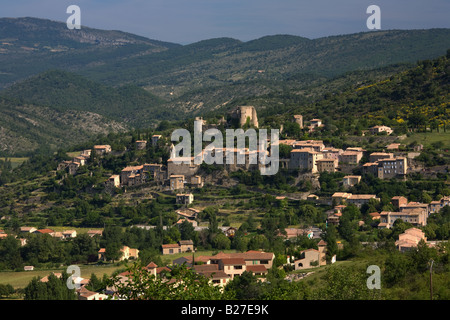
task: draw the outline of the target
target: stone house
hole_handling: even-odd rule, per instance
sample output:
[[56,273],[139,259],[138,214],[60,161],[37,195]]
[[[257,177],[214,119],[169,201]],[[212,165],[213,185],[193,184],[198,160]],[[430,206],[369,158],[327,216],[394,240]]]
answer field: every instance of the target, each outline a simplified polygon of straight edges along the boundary
[[116,188],[120,187],[120,176],[118,175],[112,175],[106,182],[105,184],[108,186],[112,187],[116,187]]
[[376,162],[383,159],[392,159],[394,158],[394,154],[392,153],[378,152],[374,152],[369,155],[369,161],[372,162]]
[[215,286],[224,287],[231,280],[231,276],[223,271],[224,270],[219,270],[219,266],[216,264],[204,264],[200,265],[194,265],[193,268],[195,272],[204,276],[209,279],[210,279],[210,283],[211,283]]
[[93,148],[94,151],[96,155],[102,155],[110,153],[112,150],[110,145],[95,145]]
[[156,147],[159,140],[161,139],[162,135],[152,135],[152,146],[155,147]]
[[376,134],[383,132],[386,132],[388,136],[389,135],[394,132],[393,131],[392,128],[391,128],[387,126],[382,125],[378,125],[378,126],[371,127],[369,130],[370,133],[375,135]]
[[144,150],[146,148],[147,142],[146,140],[137,140],[135,143],[137,151],[138,150]]
[[361,151],[355,151],[346,149],[340,156],[340,162],[346,164],[358,164],[362,158],[363,156],[363,152]]
[[310,249],[304,250],[300,252],[300,258],[294,261],[294,269],[297,270],[317,267],[321,266],[326,265],[326,249],[327,243],[321,239],[318,244],[318,250],[314,249]]
[[313,173],[317,173],[317,160],[322,158],[322,154],[313,150],[314,149],[307,148],[303,149],[295,149],[290,152],[290,156],[289,169],[295,170],[298,169],[302,170],[306,170]]
[[179,190],[184,189],[184,184],[185,176],[183,175],[171,175],[169,178],[169,184],[170,190]]
[[344,187],[347,188],[351,187],[357,184],[361,181],[361,176],[357,175],[347,175],[346,177],[345,175],[342,181]]
[[204,184],[202,176],[198,175],[195,175],[191,177],[190,182],[191,187],[198,188],[202,188]]
[[187,205],[191,204],[194,200],[194,195],[191,193],[187,194],[177,194],[176,197],[176,204],[180,204]]
[[194,252],[194,246],[192,240],[182,240],[175,244],[165,244],[161,246],[162,248],[162,253],[163,255],[179,253],[190,252]]
[[319,173],[324,172],[328,172],[332,173],[336,172],[338,164],[338,160],[336,159],[326,159],[322,158],[324,159],[319,159],[316,161],[317,165],[317,170]]
[[239,276],[247,270],[247,266],[245,260],[242,258],[226,258],[218,260],[218,268],[228,275],[229,275],[232,280],[235,276]]
[[414,228],[410,228],[406,230],[405,231],[405,232],[399,235],[399,239],[394,243],[399,251],[404,252],[416,248],[419,242],[422,240],[426,242],[427,238],[425,237],[425,233],[420,230],[421,229]]
[[426,225],[427,215],[426,211],[421,208],[409,208],[411,209],[406,209],[400,212],[381,211],[380,216],[380,222],[377,228],[386,228],[390,229],[393,225],[396,220],[400,219],[406,222],[408,222],[416,226],[422,226]]

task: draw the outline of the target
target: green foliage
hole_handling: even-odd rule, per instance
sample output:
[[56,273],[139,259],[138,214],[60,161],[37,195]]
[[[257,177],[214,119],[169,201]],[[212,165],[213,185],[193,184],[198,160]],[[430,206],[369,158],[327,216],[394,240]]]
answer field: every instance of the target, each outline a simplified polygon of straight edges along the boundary
[[155,277],[136,263],[128,269],[130,281],[123,283],[116,277],[110,281],[110,285],[114,285],[117,289],[117,295],[119,299],[132,300],[219,300],[223,298],[219,288],[209,284],[209,279],[196,273],[192,269],[187,269],[184,265],[173,269],[167,279]]
[[48,282],[41,282],[39,277],[34,278],[25,288],[24,291],[25,295],[24,300],[57,300],[61,301],[68,300],[76,300],[77,297],[74,289],[69,289],[67,286],[67,281],[68,277],[67,273],[63,273],[61,279],[52,274],[48,276]]
[[170,117],[174,118],[176,114],[170,115],[167,110],[157,108],[163,101],[142,88],[132,85],[127,85],[116,88],[105,86],[73,73],[57,70],[50,70],[19,83],[15,84],[2,92],[2,96],[13,97],[18,100],[23,104],[29,103],[37,105],[48,106],[60,112],[73,111],[86,111],[93,112],[112,119],[123,122],[130,122],[136,126],[142,125],[142,114],[147,113],[151,114],[153,119],[159,119],[158,114],[165,114],[166,118]]
[[376,300],[380,299],[379,291],[368,289],[366,284],[367,276],[365,270],[359,269],[341,268],[331,267],[327,269],[325,277],[324,276],[326,284],[324,288],[316,293],[317,299],[324,300]]

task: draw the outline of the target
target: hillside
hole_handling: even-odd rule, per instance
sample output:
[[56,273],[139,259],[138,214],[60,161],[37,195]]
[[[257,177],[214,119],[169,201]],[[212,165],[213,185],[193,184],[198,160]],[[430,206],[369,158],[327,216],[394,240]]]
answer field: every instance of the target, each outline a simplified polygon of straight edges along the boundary
[[148,54],[166,50],[180,45],[150,39],[119,31],[109,31],[83,27],[79,30],[69,30],[65,23],[42,19],[28,17],[24,18],[0,18],[0,88],[8,86],[14,82],[51,69],[59,68],[67,70],[75,70],[89,66],[98,65],[113,61],[126,59],[137,55]]
[[[67,30],[65,23],[33,18],[3,19],[0,22],[0,91],[3,101],[16,101],[21,105],[32,105],[38,109],[41,119],[65,117],[69,113],[89,112],[120,127],[146,128],[161,120],[183,120],[196,116],[212,116],[225,113],[231,108],[241,104],[255,105],[261,118],[275,115],[281,122],[286,120],[279,114],[296,112],[317,117],[327,117],[328,105],[335,106],[332,98],[338,96],[340,101],[353,90],[378,83],[407,70],[418,60],[435,58],[444,54],[450,46],[450,29],[378,31],[322,38],[313,40],[291,35],[276,35],[245,42],[229,38],[210,39],[184,46],[149,39],[118,31],[106,31],[84,27],[80,30]],[[2,140],[7,141],[11,135],[21,143],[4,143],[3,151],[22,154],[24,150],[33,150],[44,145],[55,146],[68,141],[61,132],[72,133],[79,124],[68,121],[53,123],[47,127],[56,130],[51,134],[36,133],[42,143],[23,142],[34,137],[20,123],[24,115],[16,106],[9,110],[9,120],[2,119]],[[340,110],[349,110],[336,106]]]
[[[134,84],[147,89],[154,94],[165,99],[175,99],[192,91],[213,87],[218,87],[258,80],[282,81],[307,76],[332,78],[356,70],[370,70],[403,63],[414,63],[419,60],[436,58],[444,53],[450,46],[450,29],[412,30],[394,30],[369,32],[312,39],[288,35],[272,35],[246,42],[228,38],[209,39],[184,46],[165,42],[152,40],[119,31],[106,31],[83,27],[79,30],[68,30],[65,23],[33,18],[20,18],[16,19],[2,18],[0,22],[0,88],[51,69],[73,71],[106,85],[117,86],[125,84]],[[237,96],[241,97],[246,95],[245,91]]]
[[425,130],[425,128],[446,130],[450,124],[450,79],[449,75],[450,69],[450,49],[445,56],[432,60],[419,61],[416,66],[406,71],[395,74],[380,81],[365,85],[356,87],[333,96],[328,94],[325,99],[308,106],[310,111],[314,110],[321,114],[333,114],[333,120],[345,121],[351,123],[355,118],[363,119],[370,125],[378,125],[382,124],[401,127],[407,126],[412,129],[419,130]]
[[98,135],[102,135],[112,132],[118,132],[125,131],[124,125],[115,121],[109,120],[96,113],[83,111],[69,110],[64,111],[36,105],[29,104],[25,104],[5,98],[0,98],[0,113],[3,115],[0,118],[0,156],[21,155],[29,155],[38,152],[44,153],[59,148],[77,144]]
[[281,81],[307,74],[332,78],[354,70],[369,70],[399,63],[414,63],[418,60],[434,58],[444,54],[450,46],[450,29],[432,29],[431,30],[391,31],[370,32],[309,40],[301,37],[281,36],[266,37],[245,43],[227,38],[207,40],[146,56],[142,56],[84,69],[80,73],[98,81],[113,84],[124,83],[133,83],[143,86],[155,94],[176,97],[192,90],[255,80],[270,80]]
[[64,112],[70,110],[94,112],[118,121],[135,126],[141,125],[145,120],[141,115],[151,113],[151,116],[146,123],[147,126],[152,121],[158,120],[162,117],[168,118],[175,116],[168,111],[156,108],[164,101],[141,88],[133,85],[128,85],[115,88],[106,86],[95,82],[73,73],[57,70],[51,70],[18,83],[0,92],[0,95],[14,98],[26,103],[31,103],[40,105],[49,106],[56,110]]

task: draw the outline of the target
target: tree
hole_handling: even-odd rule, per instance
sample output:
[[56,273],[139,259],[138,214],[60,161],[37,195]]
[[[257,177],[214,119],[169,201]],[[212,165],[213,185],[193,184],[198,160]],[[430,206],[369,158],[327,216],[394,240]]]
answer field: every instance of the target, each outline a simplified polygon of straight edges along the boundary
[[3,297],[8,297],[16,292],[11,284],[0,284],[0,298]]
[[263,292],[262,288],[259,284],[258,278],[251,273],[252,272],[244,271],[240,276],[235,278],[229,282],[225,288],[225,292],[233,296],[233,299],[238,300],[254,300],[261,299]]
[[383,273],[383,277],[384,281],[387,286],[392,286],[400,283],[406,276],[411,268],[412,264],[411,260],[405,255],[397,251],[393,251],[387,258],[385,262],[385,269]]
[[193,240],[196,238],[196,234],[195,229],[192,223],[191,223],[186,220],[185,220],[177,227],[179,227],[181,238],[181,240]]
[[221,233],[215,236],[213,240],[213,244],[216,249],[222,250],[226,250],[230,249],[231,240],[225,235]]
[[0,242],[0,262],[3,262],[10,269],[14,270],[19,268],[23,265],[23,261],[20,252],[20,245],[18,240],[12,235],[8,235],[5,239]]
[[338,231],[342,238],[349,242],[350,242],[353,237],[354,237],[356,230],[355,225],[356,227],[356,223],[352,221],[346,216],[342,215],[340,220],[339,221]]
[[379,292],[376,290],[369,290],[366,283],[367,277],[365,270],[361,270],[361,268],[353,269],[333,266],[328,268],[324,278],[326,285],[322,287],[316,293],[318,299],[331,300],[368,300],[379,299]]
[[169,281],[154,276],[138,263],[135,263],[126,270],[129,272],[129,281],[121,281],[117,276],[112,278],[108,283],[109,286],[115,286],[117,291],[117,298],[127,300],[217,300],[222,298],[223,296],[218,286],[213,286],[205,276],[196,273],[191,269],[187,269],[185,265],[175,267],[167,276]]
[[88,283],[87,287],[90,291],[97,292],[98,292],[106,288],[106,284],[101,280],[103,279],[99,279],[95,273],[92,273],[90,277],[89,283]]
[[74,289],[69,289],[67,285],[67,280],[69,277],[68,273],[63,273],[60,279],[53,274],[49,274],[47,282],[41,282],[39,277],[33,278],[30,282],[24,289],[25,296],[24,300],[75,300],[77,296]]
[[336,229],[333,225],[329,225],[326,231],[324,236],[324,240],[327,244],[326,257],[327,262],[330,262],[333,256],[337,254],[338,250],[337,241],[337,233]]
[[122,246],[119,243],[115,242],[110,242],[112,243],[107,243],[107,245],[105,247],[105,256],[107,260],[112,260],[113,262],[121,257],[122,253],[121,250]]

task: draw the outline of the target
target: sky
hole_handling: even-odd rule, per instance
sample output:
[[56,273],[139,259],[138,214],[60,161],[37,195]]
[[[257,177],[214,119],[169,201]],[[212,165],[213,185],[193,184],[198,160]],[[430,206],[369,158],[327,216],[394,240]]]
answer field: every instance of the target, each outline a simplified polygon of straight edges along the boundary
[[371,15],[366,12],[369,5],[377,5],[380,9],[381,30],[408,29],[450,28],[450,0],[268,0],[97,0],[0,0],[0,17],[34,17],[66,22],[70,15],[66,12],[69,5],[78,5],[81,10],[81,25],[93,28],[125,31],[152,39],[183,44],[187,44],[212,38],[229,37],[245,41],[256,39],[266,35],[287,34],[305,37],[312,39],[328,36],[370,31],[365,23]]

